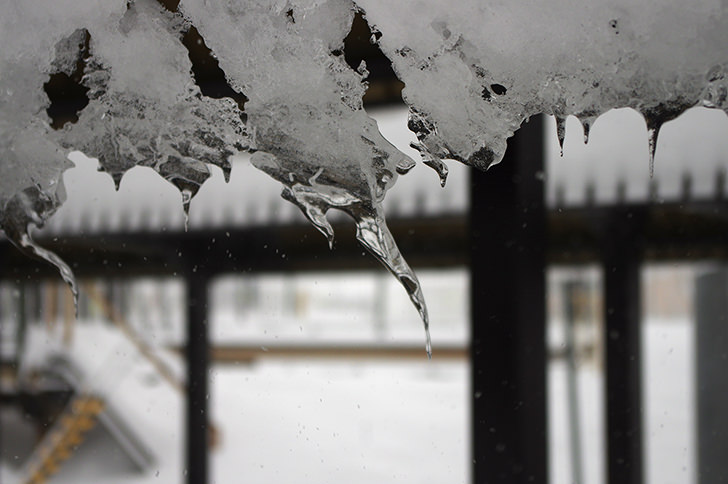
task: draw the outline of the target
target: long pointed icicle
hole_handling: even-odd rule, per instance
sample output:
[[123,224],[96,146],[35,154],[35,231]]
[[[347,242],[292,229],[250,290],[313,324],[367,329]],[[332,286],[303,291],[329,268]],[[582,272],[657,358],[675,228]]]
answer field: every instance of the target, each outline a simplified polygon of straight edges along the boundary
[[651,179],[654,175],[654,165],[655,155],[656,151],[657,139],[659,135],[660,126],[648,129],[649,158],[649,173]]
[[77,315],[79,290],[73,271],[59,256],[36,243],[30,234],[30,227],[34,225],[41,228],[44,220],[54,211],[54,200],[37,187],[33,187],[18,194],[8,201],[2,211],[2,217],[0,221],[0,226],[10,241],[24,254],[41,259],[55,266],[63,279],[68,285],[73,295],[75,309]]
[[371,210],[361,209],[351,213],[356,222],[357,232],[357,240],[373,254],[400,282],[405,289],[419,314],[424,326],[426,339],[426,351],[429,359],[432,358],[431,338],[429,328],[429,317],[424,297],[422,293],[421,286],[416,275],[399,251],[394,239],[386,224],[381,206],[377,206]]
[[[566,118],[557,114],[555,117],[556,123],[556,128],[557,136],[560,148],[560,156],[563,157],[564,149],[564,145],[566,130]],[[585,137],[588,137],[588,127],[585,130]]]

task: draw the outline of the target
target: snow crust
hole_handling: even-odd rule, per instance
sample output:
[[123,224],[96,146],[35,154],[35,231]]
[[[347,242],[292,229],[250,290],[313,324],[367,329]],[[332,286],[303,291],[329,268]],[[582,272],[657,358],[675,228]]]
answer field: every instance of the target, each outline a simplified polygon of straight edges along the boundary
[[[728,1],[649,0],[644,2],[508,1],[463,0],[453,5],[434,0],[391,3],[380,0],[190,0],[158,2],[154,0],[0,0],[3,13],[0,25],[0,133],[0,227],[19,248],[54,264],[75,289],[73,274],[65,263],[33,242],[28,227],[42,225],[64,199],[61,173],[71,166],[65,155],[74,149],[96,158],[118,184],[124,172],[137,165],[151,167],[182,191],[185,207],[210,174],[207,164],[216,164],[229,174],[232,154],[253,151],[253,164],[283,184],[283,198],[295,203],[332,244],[334,233],[325,215],[332,208],[348,213],[356,222],[358,240],[400,280],[428,328],[428,317],[419,282],[397,248],[384,219],[382,200],[397,178],[415,166],[413,160],[390,144],[363,108],[367,71],[364,63],[355,70],[347,65],[342,54],[355,10],[362,10],[377,42],[406,86],[402,96],[410,109],[409,128],[416,133],[422,161],[439,172],[443,185],[448,171],[442,159],[454,159],[484,169],[502,160],[508,138],[531,116],[545,112],[556,116],[558,137],[563,144],[566,115],[576,115],[582,122],[585,137],[597,116],[615,107],[633,107],[645,117],[653,154],[660,125],[696,104],[728,110]],[[54,130],[46,110],[51,103],[43,88],[53,74],[76,79],[88,98],[76,121]],[[209,47],[235,97],[206,95],[197,83],[186,41],[191,33],[200,34],[196,41]]]

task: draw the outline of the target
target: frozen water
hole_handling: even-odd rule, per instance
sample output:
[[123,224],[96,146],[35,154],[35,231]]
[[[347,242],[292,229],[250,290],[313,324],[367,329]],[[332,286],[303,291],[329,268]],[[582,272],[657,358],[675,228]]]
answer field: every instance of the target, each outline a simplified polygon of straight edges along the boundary
[[559,1],[484,2],[473,0],[458,2],[457,7],[435,0],[393,3],[380,0],[357,0],[369,23],[383,33],[378,43],[391,60],[398,75],[406,86],[402,94],[411,109],[410,128],[417,133],[424,156],[456,159],[484,168],[501,161],[507,140],[528,118],[541,112],[555,115],[559,120],[574,114],[584,122],[585,140],[595,117],[613,108],[631,107],[642,113],[655,140],[661,123],[673,118],[688,107],[703,104],[726,109],[726,71],[728,31],[727,3],[705,0],[688,4],[674,0],[594,2]]
[[[534,114],[547,113],[557,116],[557,134],[563,145],[567,115],[576,115],[583,124],[585,142],[596,117],[615,107],[632,107],[644,115],[652,161],[661,124],[696,104],[728,110],[728,4],[714,0],[665,0],[597,2],[551,1],[486,2],[465,0],[454,6],[435,0],[393,3],[380,0],[190,0],[158,2],[154,0],[1,0],[0,39],[5,47],[0,55],[0,225],[11,240],[27,252],[53,262],[69,282],[74,279],[65,263],[32,242],[27,227],[42,224],[64,199],[60,175],[69,166],[64,154],[76,148],[97,159],[118,184],[126,170],[138,165],[151,167],[182,191],[184,208],[210,174],[207,163],[219,166],[229,175],[231,155],[241,151],[253,152],[253,164],[283,184],[283,197],[295,203],[332,244],[334,235],[326,214],[332,208],[350,214],[356,223],[358,240],[400,280],[428,327],[427,313],[418,280],[398,250],[381,211],[385,194],[415,163],[382,136],[362,105],[368,67],[350,68],[342,54],[355,9],[362,9],[379,45],[406,86],[403,95],[410,110],[408,127],[418,136],[415,146],[425,164],[436,169],[444,185],[448,170],[442,159],[455,159],[484,169],[501,160],[509,137]],[[52,121],[46,111],[50,103],[44,87],[52,75],[65,76],[85,97],[74,122]],[[197,83],[189,42],[208,47],[222,71],[229,95],[210,96]]]

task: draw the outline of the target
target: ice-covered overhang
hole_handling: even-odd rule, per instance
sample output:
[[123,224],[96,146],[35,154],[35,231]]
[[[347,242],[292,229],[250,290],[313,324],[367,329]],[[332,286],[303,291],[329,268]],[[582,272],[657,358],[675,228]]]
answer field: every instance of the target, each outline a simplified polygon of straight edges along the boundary
[[[653,152],[660,125],[696,104],[728,110],[728,2],[715,0],[580,1],[574,0],[442,1],[327,0],[0,0],[4,12],[0,22],[0,138],[0,223],[7,236],[23,250],[53,262],[73,286],[73,275],[62,261],[33,242],[28,227],[42,224],[63,200],[61,174],[69,165],[65,156],[73,149],[99,159],[100,166],[118,183],[125,171],[138,164],[151,167],[181,190],[186,203],[209,176],[208,164],[216,164],[229,174],[231,155],[253,151],[253,164],[283,184],[283,197],[297,205],[330,242],[334,235],[325,213],[332,208],[349,213],[356,222],[358,238],[403,284],[427,325],[426,309],[417,278],[397,249],[384,220],[381,202],[389,188],[416,163],[389,143],[362,107],[368,70],[364,62],[354,70],[344,60],[344,43],[356,11],[362,12],[372,30],[371,41],[380,47],[405,85],[403,97],[410,110],[409,128],[416,133],[421,160],[438,171],[444,183],[447,171],[442,159],[452,159],[484,169],[502,159],[508,138],[531,116],[544,112],[556,116],[560,140],[568,114],[581,119],[586,137],[595,118],[614,107],[632,107],[644,115]],[[73,122],[58,123],[49,116],[50,94],[47,85],[54,76],[66,80],[84,95]],[[224,74],[224,86],[214,93],[201,88],[189,50],[194,43],[210,50],[208,61]]]

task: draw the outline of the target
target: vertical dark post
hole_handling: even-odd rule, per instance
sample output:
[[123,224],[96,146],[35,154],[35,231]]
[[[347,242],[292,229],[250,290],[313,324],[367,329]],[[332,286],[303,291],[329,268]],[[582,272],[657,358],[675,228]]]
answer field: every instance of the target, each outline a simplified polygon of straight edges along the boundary
[[605,293],[605,336],[606,382],[607,484],[639,484],[643,483],[641,372],[640,343],[640,267],[639,230],[641,215],[626,208],[618,207],[611,211],[607,221],[605,243],[603,250],[603,262]]
[[546,360],[545,337],[545,260],[546,222],[544,202],[542,118],[531,119],[509,142],[504,160],[484,173],[473,170],[471,174],[471,328],[473,463],[473,476],[475,484],[508,483],[544,483],[548,481],[547,461]]
[[207,484],[208,478],[208,411],[207,407],[208,395],[209,339],[207,316],[208,312],[208,279],[205,275],[192,271],[187,272],[187,344],[186,348],[187,368],[187,393],[186,478],[187,484]]
[[696,315],[697,329],[696,333],[697,407],[697,432],[698,480],[699,484],[714,484],[728,482],[728,460],[725,453],[728,446],[728,361],[726,354],[728,343],[728,269],[723,269],[702,275],[696,280]]
[[584,284],[579,281],[571,281],[564,283],[564,307],[567,371],[567,397],[569,417],[569,423],[572,481],[577,484],[584,483],[582,462],[581,423],[580,417],[581,413],[579,402],[576,336],[576,328],[577,322],[582,320],[581,308],[583,308],[585,291]]

